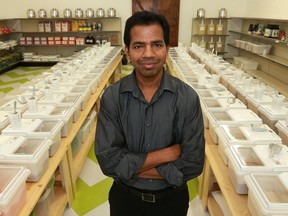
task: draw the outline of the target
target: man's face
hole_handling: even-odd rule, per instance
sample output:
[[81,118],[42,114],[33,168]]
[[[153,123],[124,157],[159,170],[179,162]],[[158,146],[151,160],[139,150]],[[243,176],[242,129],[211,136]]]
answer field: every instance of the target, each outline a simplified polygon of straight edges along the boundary
[[139,25],[132,27],[130,32],[131,38],[129,49],[125,46],[125,50],[131,62],[134,67],[137,74],[142,76],[146,78],[152,77],[162,72],[163,65],[166,59],[168,53],[169,47],[166,46],[164,40],[164,34],[162,29],[159,24],[154,24],[150,25]]

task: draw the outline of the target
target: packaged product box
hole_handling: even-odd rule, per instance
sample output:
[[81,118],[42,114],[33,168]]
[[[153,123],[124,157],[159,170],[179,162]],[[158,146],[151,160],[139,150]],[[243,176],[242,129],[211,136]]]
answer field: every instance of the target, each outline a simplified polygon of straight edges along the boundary
[[84,45],[85,43],[85,38],[78,37],[80,38],[76,38],[76,45]]
[[79,25],[78,20],[73,20],[71,24],[71,30],[74,31],[78,31]]
[[34,37],[34,45],[40,45],[41,44],[40,39],[40,37]]
[[67,32],[71,30],[70,29],[71,25],[69,21],[62,21],[61,23],[61,27],[63,32]]
[[50,45],[55,45],[55,41],[53,40],[48,40],[47,44]]
[[34,38],[32,37],[26,37],[26,45],[33,45],[34,43]]
[[47,37],[40,37],[40,41],[41,45],[47,45]]
[[34,45],[41,45],[41,41],[39,40],[35,41],[34,40]]
[[44,22],[38,22],[38,31],[41,32],[45,32]]
[[62,40],[61,43],[63,45],[68,45],[68,40]]
[[20,37],[19,40],[19,44],[22,45],[26,45],[26,37]]
[[62,41],[60,40],[55,40],[55,45],[61,45],[62,43]]
[[47,20],[44,24],[45,30],[45,32],[52,32],[52,22],[48,21]]
[[62,37],[62,41],[68,41],[69,39],[69,37]]
[[55,40],[54,37],[47,37],[47,40],[50,41],[54,41]]
[[62,32],[62,28],[61,21],[55,21],[54,25],[55,31],[56,32]]
[[68,43],[68,45],[75,45],[75,41],[69,40]]

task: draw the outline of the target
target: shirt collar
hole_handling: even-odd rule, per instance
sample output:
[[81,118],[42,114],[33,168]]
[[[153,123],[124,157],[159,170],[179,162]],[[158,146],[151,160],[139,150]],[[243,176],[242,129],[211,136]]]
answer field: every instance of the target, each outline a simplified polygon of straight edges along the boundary
[[[120,91],[121,93],[128,92],[132,92],[135,96],[139,95],[140,91],[140,90],[137,84],[136,79],[135,70],[133,70],[132,74],[129,75],[122,79],[121,84]],[[163,69],[163,74],[160,86],[158,90],[158,93],[161,94],[166,90],[175,93],[176,91],[176,89],[175,82],[173,82],[173,78],[168,74],[166,70]]]

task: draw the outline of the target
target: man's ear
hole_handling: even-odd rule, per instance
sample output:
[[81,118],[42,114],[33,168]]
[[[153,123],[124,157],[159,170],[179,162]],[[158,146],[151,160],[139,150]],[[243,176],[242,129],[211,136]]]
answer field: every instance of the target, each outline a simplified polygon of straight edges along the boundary
[[130,60],[129,52],[129,48],[126,46],[125,45],[124,50],[126,55],[129,60]]

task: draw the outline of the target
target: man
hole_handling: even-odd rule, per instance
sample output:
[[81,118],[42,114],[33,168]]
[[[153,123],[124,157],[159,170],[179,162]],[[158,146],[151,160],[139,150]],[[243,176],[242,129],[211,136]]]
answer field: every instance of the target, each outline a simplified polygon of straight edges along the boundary
[[186,216],[188,208],[189,199],[188,190],[186,182],[190,179],[197,177],[202,172],[204,160],[204,134],[202,114],[198,96],[191,87],[178,79],[169,75],[163,68],[169,49],[169,37],[170,29],[166,19],[162,16],[148,11],[137,12],[126,21],[124,35],[125,51],[134,68],[133,73],[107,88],[102,97],[97,126],[97,133],[95,143],[95,153],[101,168],[104,174],[113,178],[114,182],[109,192],[110,216]]

